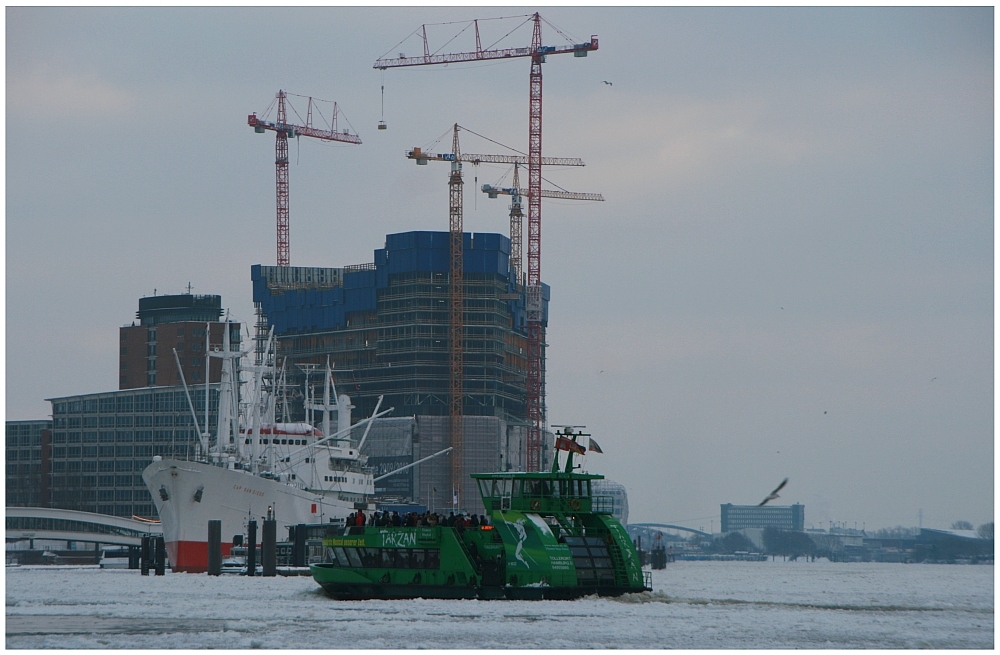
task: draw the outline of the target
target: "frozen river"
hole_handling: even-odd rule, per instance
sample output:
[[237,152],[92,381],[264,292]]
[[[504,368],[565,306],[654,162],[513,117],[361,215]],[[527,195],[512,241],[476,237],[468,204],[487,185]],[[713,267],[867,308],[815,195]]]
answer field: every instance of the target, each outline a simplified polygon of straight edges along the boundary
[[615,599],[590,598],[573,601],[454,601],[432,600],[343,602],[328,600],[310,577],[254,578],[181,574],[143,577],[136,571],[73,567],[23,567],[6,569],[6,648],[49,648],[231,648],[331,648],[335,649],[458,648],[688,648],[992,648],[994,644],[994,568],[990,566],[876,564],[835,564],[824,562],[676,562],[653,574],[654,592]]

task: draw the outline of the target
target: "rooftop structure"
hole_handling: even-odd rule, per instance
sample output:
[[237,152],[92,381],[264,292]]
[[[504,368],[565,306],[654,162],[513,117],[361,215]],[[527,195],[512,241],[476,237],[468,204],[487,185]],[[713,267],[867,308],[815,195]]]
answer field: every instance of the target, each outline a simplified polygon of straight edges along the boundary
[[203,295],[179,294],[147,297],[139,299],[139,309],[136,313],[136,317],[143,326],[154,326],[161,323],[189,321],[194,322],[217,322],[222,315],[221,295]]

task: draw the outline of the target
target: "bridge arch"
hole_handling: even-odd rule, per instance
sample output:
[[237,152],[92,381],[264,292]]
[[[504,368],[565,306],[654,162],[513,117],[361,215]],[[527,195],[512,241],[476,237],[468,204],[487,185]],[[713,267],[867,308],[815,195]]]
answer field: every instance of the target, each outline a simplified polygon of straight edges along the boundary
[[37,539],[64,540],[126,546],[139,546],[144,535],[162,536],[162,528],[159,522],[150,522],[74,510],[31,507],[6,507],[5,512],[5,534],[7,542]]
[[711,538],[712,534],[703,531],[688,527],[671,524],[657,523],[629,523],[628,526],[630,528],[634,527],[638,528],[655,529],[668,529],[693,533],[705,537]]

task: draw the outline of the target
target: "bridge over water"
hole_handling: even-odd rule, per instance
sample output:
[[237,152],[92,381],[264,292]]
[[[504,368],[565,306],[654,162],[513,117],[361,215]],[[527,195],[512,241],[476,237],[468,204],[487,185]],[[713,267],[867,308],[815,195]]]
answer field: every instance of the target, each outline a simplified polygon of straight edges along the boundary
[[651,523],[647,522],[641,523],[632,523],[630,522],[627,527],[649,530],[653,531],[666,529],[692,533],[704,537],[711,538],[713,534],[688,527],[678,525],[661,523]]
[[151,522],[94,513],[71,510],[33,507],[5,507],[6,542],[33,539],[60,540],[126,546],[139,546],[143,536],[162,536],[162,526],[157,522]]

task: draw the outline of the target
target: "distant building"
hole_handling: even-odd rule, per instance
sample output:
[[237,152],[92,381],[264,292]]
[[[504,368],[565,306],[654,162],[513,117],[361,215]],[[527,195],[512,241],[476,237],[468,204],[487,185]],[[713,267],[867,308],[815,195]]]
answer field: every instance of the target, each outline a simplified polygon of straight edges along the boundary
[[721,505],[721,531],[726,532],[748,528],[764,528],[771,527],[785,530],[804,531],[804,505],[798,504],[787,506],[752,506],[734,505],[730,503]]
[[[180,361],[185,381],[190,385],[205,383],[207,374],[209,382],[219,382],[222,360],[212,357],[207,364],[209,373],[206,372],[206,326],[208,330],[209,348],[222,347],[224,326],[219,320],[223,312],[220,295],[204,295],[179,294],[140,298],[136,316],[140,324],[120,327],[120,348],[119,389],[181,385],[182,381],[176,365]],[[234,322],[230,327],[230,339],[237,349],[240,342],[240,324]]]
[[624,485],[608,479],[596,480],[592,482],[592,496],[608,496],[613,498],[614,506],[612,514],[624,527],[628,522],[628,502],[627,491]]
[[48,450],[52,421],[48,420],[6,421],[6,506],[37,507],[46,506],[48,502]]

